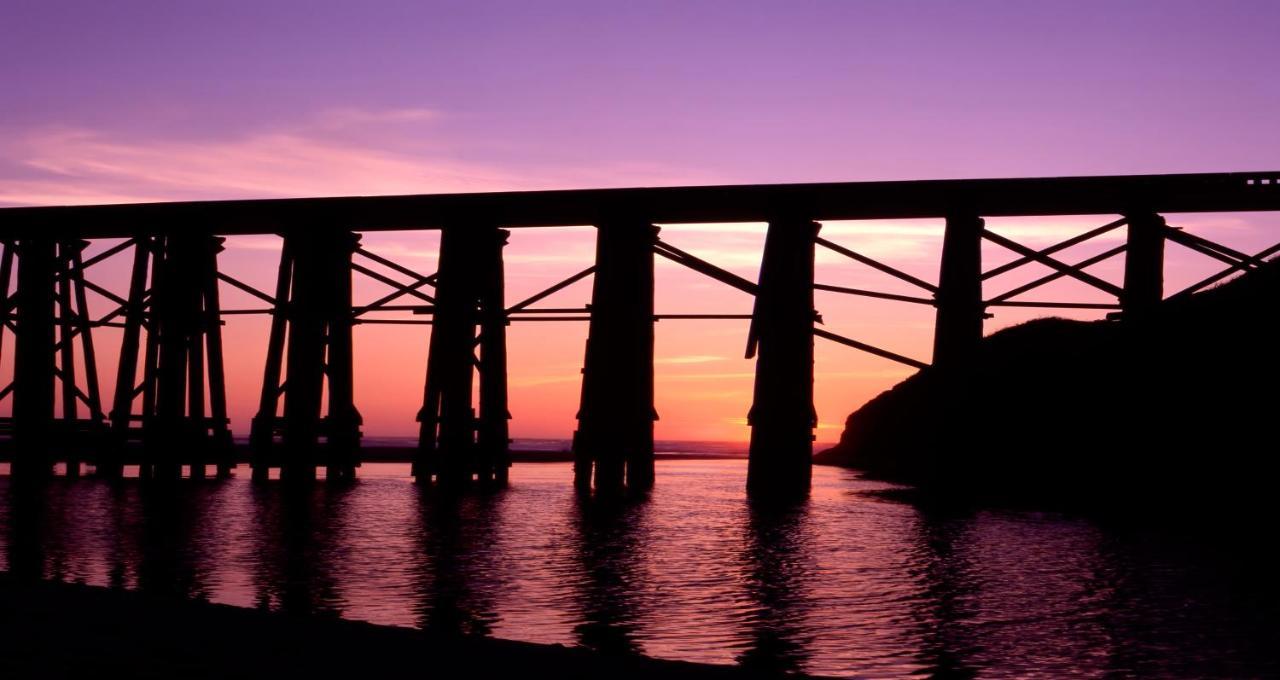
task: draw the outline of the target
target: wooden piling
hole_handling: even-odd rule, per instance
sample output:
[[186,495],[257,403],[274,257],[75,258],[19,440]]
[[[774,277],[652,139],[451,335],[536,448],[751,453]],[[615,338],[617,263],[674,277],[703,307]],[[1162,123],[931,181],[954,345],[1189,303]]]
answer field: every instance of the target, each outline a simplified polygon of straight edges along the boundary
[[54,240],[41,236],[19,240],[16,303],[14,381],[12,417],[15,449],[12,471],[15,477],[38,478],[51,474],[50,441],[54,416],[54,388],[56,364],[54,314],[54,285],[56,261],[56,245]]
[[1126,216],[1128,227],[1123,292],[1120,302],[1123,320],[1130,321],[1141,319],[1151,314],[1163,299],[1163,279],[1165,232],[1168,228],[1163,217],[1153,213],[1134,213]]
[[[502,251],[509,232],[484,224],[469,223],[447,226],[442,232],[423,406],[419,413],[420,439],[414,466],[415,479],[425,482],[434,479],[440,483],[458,485],[476,478],[483,482],[505,482],[509,463],[505,324]],[[479,374],[479,418],[473,405],[476,370]]]
[[942,250],[938,290],[936,294],[936,316],[934,337],[933,364],[937,366],[955,366],[967,364],[973,357],[983,336],[984,307],[982,297],[981,247],[985,221],[973,214],[947,215]]
[[594,486],[597,493],[617,494],[623,489],[646,490],[652,486],[654,474],[653,428],[656,415],[654,404],[654,248],[659,228],[644,221],[619,220],[601,223],[597,230],[596,262],[577,431],[574,435],[575,483],[580,490]]
[[780,219],[769,222],[749,340],[748,357],[756,355],[756,366],[753,401],[748,420],[751,430],[748,472],[748,492],[754,496],[788,497],[807,494],[811,481],[813,431],[817,424],[813,401],[814,359],[813,336],[815,316],[813,291],[815,244],[820,224],[804,219]]

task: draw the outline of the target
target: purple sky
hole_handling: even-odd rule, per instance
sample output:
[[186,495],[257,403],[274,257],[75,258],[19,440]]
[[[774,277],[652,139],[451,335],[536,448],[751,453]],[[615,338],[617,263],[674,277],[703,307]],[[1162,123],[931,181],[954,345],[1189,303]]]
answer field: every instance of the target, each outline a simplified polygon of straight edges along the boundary
[[[0,0],[0,205],[649,185],[1262,170],[1280,169],[1280,2],[742,2],[319,2]],[[752,366],[742,358],[745,324],[663,322],[658,328],[658,438],[744,439]],[[566,436],[572,429],[585,328],[526,324],[511,334],[513,432],[518,436]],[[425,332],[389,332],[384,326],[359,329],[357,394],[369,434],[412,433],[425,363]],[[921,359],[929,358],[932,310],[829,295],[818,300],[830,330]],[[910,371],[844,347],[821,343],[818,350],[819,441],[833,441],[849,411]],[[589,230],[520,230],[507,250],[509,299],[518,300],[590,264],[593,233]],[[936,277],[939,223],[825,224],[824,235],[928,279]],[[756,276],[763,226],[664,227],[664,238],[750,278]],[[233,427],[243,432],[260,387],[265,325],[242,316],[227,325]],[[670,266],[660,276],[658,305],[665,312],[749,312],[745,297]],[[1276,241],[1276,216],[1179,216],[1175,223],[1253,253]],[[278,238],[231,239],[219,266],[264,288],[272,285]],[[1044,246],[1110,220],[992,220],[988,226],[1030,245]],[[435,270],[434,236],[367,234],[365,244],[424,272]],[[832,256],[817,263],[824,283],[883,290],[895,281]],[[1219,265],[1170,251],[1170,291],[1204,277]],[[1043,294],[1061,299],[1093,299],[1064,280]],[[563,307],[586,303],[590,285],[561,292]],[[988,330],[1027,318],[1002,308]],[[1019,284],[1013,275],[990,283],[989,293]],[[124,263],[98,268],[124,282]],[[254,306],[227,290],[227,306]],[[1092,245],[1061,254],[1074,262]],[[990,264],[1012,256],[992,248]]]
[[[7,0],[0,11],[0,180],[44,181],[32,200],[49,194],[55,180],[110,184],[116,194],[203,195],[192,186],[125,187],[127,168],[109,177],[115,158],[91,144],[147,148],[160,155],[165,144],[247,144],[276,135],[430,166],[482,188],[719,182],[757,182],[1268,169],[1279,164],[1280,4],[1273,2],[528,2],[75,2]],[[299,190],[267,184],[222,188],[221,194],[276,195]],[[426,177],[420,191],[456,189],[452,183]],[[11,183],[6,202],[29,202]]]

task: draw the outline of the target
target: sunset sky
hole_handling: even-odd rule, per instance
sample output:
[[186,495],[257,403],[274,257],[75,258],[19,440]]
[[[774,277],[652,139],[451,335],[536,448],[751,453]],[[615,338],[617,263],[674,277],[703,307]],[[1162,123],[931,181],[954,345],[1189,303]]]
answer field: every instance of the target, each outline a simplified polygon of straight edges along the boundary
[[[1280,2],[456,2],[5,2],[0,5],[0,205],[17,205],[666,185],[1270,170],[1280,167]],[[744,440],[753,365],[743,357],[746,322],[666,321],[657,324],[659,439]],[[563,438],[573,430],[586,325],[513,324],[510,334],[513,435]],[[410,434],[420,402],[429,332],[425,327],[357,327],[357,399],[370,435]],[[912,372],[907,367],[818,341],[818,441],[834,441],[847,412]],[[927,361],[931,341],[932,309],[818,295],[828,329]],[[591,264],[593,228],[516,230],[507,253],[509,303]],[[941,226],[934,220],[826,224],[822,235],[934,281]],[[663,236],[674,244],[750,278],[755,278],[764,231],[761,224],[664,225]],[[244,435],[260,389],[266,321],[238,316],[227,323],[233,427]],[[747,312],[751,301],[735,291],[659,262],[659,312]],[[1264,215],[1169,216],[1170,223],[1251,252],[1280,240],[1280,217]],[[269,289],[280,243],[265,236],[231,238],[221,263],[225,271]],[[1113,218],[990,219],[990,228],[1033,246],[1050,244]],[[426,273],[435,271],[435,234],[366,234],[368,248]],[[820,282],[906,293],[895,281],[850,261],[823,255],[817,264]],[[1170,245],[1169,293],[1217,268]],[[1029,299],[1106,300],[1066,281]],[[549,306],[579,306],[590,298],[589,279],[546,301]],[[110,390],[117,333],[101,332],[104,389]],[[117,257],[96,275],[120,292],[127,261]],[[1061,255],[1070,262],[1114,244],[1123,231]],[[992,294],[1044,273],[1030,270],[992,281]],[[990,330],[1031,318],[999,309]],[[386,289],[361,280],[356,297],[368,302]],[[227,308],[257,306],[228,289]],[[1097,274],[1118,282],[1119,267],[1099,266]],[[988,265],[1010,258],[989,246]]]

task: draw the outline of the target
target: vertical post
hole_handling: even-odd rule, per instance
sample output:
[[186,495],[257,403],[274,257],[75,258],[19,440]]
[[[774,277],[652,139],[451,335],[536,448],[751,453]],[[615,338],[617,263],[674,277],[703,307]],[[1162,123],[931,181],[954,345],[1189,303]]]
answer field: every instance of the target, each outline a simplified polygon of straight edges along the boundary
[[327,277],[335,273],[328,271],[322,256],[326,243],[315,234],[289,234],[285,239],[294,241],[294,275],[292,296],[290,302],[287,363],[285,370],[286,385],[282,439],[284,459],[281,464],[281,480],[296,481],[314,479],[320,427],[324,374],[325,342],[324,298],[332,291],[324,284]]
[[439,482],[455,484],[469,480],[476,467],[474,456],[476,428],[474,410],[472,405],[476,331],[478,312],[476,291],[477,265],[475,261],[478,228],[472,225],[453,225],[442,230],[424,405],[418,416],[421,426],[416,476],[422,482],[434,475]]
[[505,309],[505,295],[503,251],[510,233],[505,230],[490,228],[480,234],[478,290],[480,322],[479,402],[480,408],[477,439],[482,475],[502,485],[508,482],[510,462],[510,450],[506,339],[506,328],[509,322]]
[[358,458],[361,417],[354,404],[353,332],[354,321],[351,272],[352,256],[359,243],[359,236],[348,231],[339,234],[327,254],[329,259],[329,282],[333,290],[329,296],[327,370],[329,389],[328,394],[326,479],[330,481],[354,479]]
[[933,364],[939,366],[964,366],[969,364],[977,350],[983,334],[984,307],[982,297],[981,248],[984,220],[974,215],[963,214],[947,216],[942,250],[938,291],[936,295],[936,313]]
[[134,238],[134,255],[131,272],[129,292],[124,314],[124,325],[112,410],[110,416],[112,432],[112,443],[105,453],[107,458],[99,464],[97,472],[101,477],[118,478],[123,475],[123,461],[128,443],[132,419],[132,407],[136,392],[138,379],[137,373],[141,334],[144,319],[148,265],[151,252],[151,238],[139,236]]
[[71,253],[79,244],[75,242],[60,241],[58,245],[57,261],[58,273],[56,285],[57,305],[56,324],[58,331],[59,374],[60,378],[62,419],[65,428],[60,442],[64,458],[67,478],[79,478],[81,469],[76,431],[78,415],[75,356],[74,349],[76,321],[72,300],[72,282],[71,278],[73,263]]
[[204,244],[193,245],[192,259],[188,264],[187,284],[190,290],[184,290],[184,298],[189,301],[190,308],[186,316],[192,317],[187,329],[188,408],[186,421],[181,431],[184,441],[191,451],[190,466],[190,478],[203,479],[206,475],[209,449],[205,416],[205,367],[204,363],[203,302],[204,287],[200,276],[204,270],[203,264]]
[[1124,277],[1123,295],[1120,301],[1124,320],[1130,321],[1147,317],[1155,310],[1163,299],[1163,267],[1166,223],[1162,216],[1152,213],[1136,213],[1127,215],[1127,242]]
[[655,419],[653,377],[654,331],[654,246],[659,228],[644,221],[620,220],[602,223],[597,230],[596,269],[594,277],[589,331],[584,360],[581,404],[577,416],[580,425],[574,436],[575,484],[580,490],[589,488],[592,482],[599,493],[618,493],[626,486],[639,491],[653,486],[653,424]]
[[154,438],[156,429],[157,401],[157,386],[159,381],[160,329],[159,315],[156,310],[156,291],[160,288],[164,275],[163,269],[164,245],[162,237],[156,237],[149,240],[151,256],[151,298],[146,321],[147,336],[145,345],[142,383],[141,428],[143,443],[139,468],[139,478],[146,479],[152,477],[155,467],[155,454],[148,442]]
[[12,409],[15,449],[12,471],[15,476],[44,477],[50,473],[49,440],[54,413],[55,350],[54,333],[54,271],[56,258],[55,243],[51,238],[27,238],[18,243],[18,261],[13,405]]
[[[95,348],[92,339],[92,325],[87,300],[87,294],[84,276],[82,250],[88,243],[84,241],[77,241],[79,246],[71,254],[72,261],[71,276],[74,286],[76,310],[76,316],[85,368],[85,377],[90,423],[95,435],[100,433],[105,419],[103,412]],[[102,453],[98,451],[95,455],[96,462],[101,462]],[[101,448],[100,438],[93,439],[95,447]]]
[[188,319],[192,312],[188,295],[191,259],[189,255],[190,244],[186,238],[170,236],[163,239],[162,251],[159,255],[160,276],[153,280],[152,330],[158,337],[158,360],[156,373],[155,412],[151,426],[145,434],[145,447],[151,451],[152,474],[158,478],[178,478],[181,474],[181,456],[188,443],[182,436],[188,398],[188,364],[191,334]]
[[[274,460],[274,435],[279,394],[284,394],[281,434],[281,479],[295,482],[315,479],[317,465],[324,464],[334,481],[352,477],[357,463],[360,416],[354,405],[352,353],[351,257],[358,243],[358,236],[328,223],[311,233],[286,234],[277,286],[275,317],[272,326],[260,408],[253,425],[254,480],[265,479]],[[327,377],[329,394],[327,414],[321,417]],[[283,387],[279,382],[282,362],[285,376]]]
[[229,477],[234,466],[234,451],[227,413],[225,375],[221,329],[222,324],[217,272],[217,254],[222,251],[225,238],[211,237],[206,240],[202,255],[202,295],[204,312],[202,326],[207,354],[211,443],[216,460],[218,477]]
[[815,241],[821,225],[810,220],[784,219],[770,222],[763,254],[747,356],[757,355],[753,403],[747,418],[751,428],[747,487],[750,494],[777,497],[791,497],[807,495],[811,482],[813,429],[817,426],[813,402],[813,328],[816,315],[813,296]]
[[290,300],[294,266],[293,241],[286,237],[283,243],[277,276],[271,324],[259,408],[252,421],[250,439],[252,462],[252,480],[263,481],[268,480],[270,467],[273,462],[275,432],[280,396],[286,334],[291,307]]
[[13,268],[15,243],[7,240],[0,243],[0,290],[0,358],[3,354],[3,344],[5,334],[12,322],[13,317],[10,296],[10,291]]

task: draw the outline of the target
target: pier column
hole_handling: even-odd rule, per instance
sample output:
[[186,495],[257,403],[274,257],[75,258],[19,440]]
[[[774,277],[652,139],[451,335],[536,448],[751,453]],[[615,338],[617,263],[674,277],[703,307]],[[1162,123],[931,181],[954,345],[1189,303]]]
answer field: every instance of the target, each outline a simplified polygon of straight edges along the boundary
[[[351,256],[358,244],[358,236],[350,232],[324,231],[286,235],[285,251],[290,255],[292,280],[285,315],[288,324],[283,413],[281,424],[281,479],[293,481],[314,480],[317,465],[325,464],[336,480],[351,477],[357,464],[361,418],[354,404],[352,388],[352,365]],[[330,397],[327,418],[321,415],[326,375],[329,380]],[[268,354],[269,374],[279,360],[280,347],[272,347]],[[274,421],[275,399],[270,399],[269,412],[259,412],[259,417]],[[323,436],[325,445],[322,452],[320,441]],[[274,327],[272,340],[277,340]]]
[[[105,450],[98,471],[101,476],[118,477],[132,440],[141,441],[140,478],[179,478],[183,464],[189,464],[192,478],[204,477],[207,463],[217,463],[221,475],[228,474],[232,454],[229,424],[226,413],[216,261],[223,239],[209,235],[188,234],[158,238],[137,237],[128,294],[124,307],[124,328],[111,416],[111,443]],[[147,332],[141,386],[137,377],[142,331]],[[140,394],[142,404],[137,414],[134,405]],[[147,273],[149,263],[152,274],[148,286]]]
[[[419,413],[420,431],[419,446],[414,466],[414,478],[424,482],[433,479],[445,484],[463,484],[474,477],[486,482],[506,480],[509,461],[506,360],[506,313],[504,307],[504,280],[502,254],[509,232],[484,224],[463,224],[446,227],[442,232],[423,406]],[[476,373],[479,369],[479,419],[474,408]]]
[[280,465],[275,440],[278,428],[278,411],[282,388],[281,383],[293,277],[295,239],[285,238],[282,246],[275,290],[259,408],[251,422],[250,439],[252,477],[253,481],[267,481],[271,467]]
[[[121,476],[134,421],[133,405],[138,393],[138,363],[148,295],[147,274],[155,243],[151,237],[137,236],[134,240],[134,255],[131,270],[129,290],[124,316],[124,326],[111,414],[111,444],[103,453],[103,458],[98,465],[97,475],[108,478],[117,478]],[[150,404],[145,401],[140,419],[145,421],[151,417]]]
[[326,441],[324,456],[327,479],[333,481],[354,479],[359,458],[362,418],[355,405],[353,341],[354,318],[352,283],[352,256],[359,243],[359,236],[350,232],[340,233],[327,253],[328,272],[327,349],[325,372],[328,378],[328,410],[323,425]]
[[653,429],[656,416],[654,405],[654,251],[659,227],[642,221],[619,221],[599,224],[588,338],[586,344],[578,428],[574,435],[575,483],[579,489],[590,489],[593,479],[596,492],[617,493],[625,486],[638,491],[652,487],[654,475]]
[[1123,319],[1128,320],[1140,319],[1149,315],[1157,308],[1163,298],[1163,281],[1165,232],[1167,228],[1164,218],[1155,213],[1137,213],[1127,215],[1127,244],[1125,260],[1123,295],[1121,300]]
[[505,281],[503,253],[509,234],[506,230],[492,229],[481,232],[480,247],[482,257],[478,265],[479,321],[480,325],[479,402],[480,409],[477,438],[481,476],[503,485],[508,482],[510,463],[510,449],[508,389],[506,331],[509,321],[505,308]]
[[984,306],[982,298],[981,245],[985,221],[974,215],[947,216],[942,251],[938,290],[936,294],[936,313],[933,364],[939,366],[962,365],[968,363],[976,352],[983,335]]
[[814,360],[813,329],[816,316],[813,297],[815,240],[821,226],[816,222],[800,219],[773,220],[769,225],[763,254],[748,351],[757,355],[753,402],[748,417],[751,433],[748,474],[748,492],[754,495],[783,496],[801,496],[807,493],[811,482],[813,429],[817,426],[813,402],[813,382]]
[[54,289],[56,254],[56,243],[50,238],[27,238],[17,243],[18,265],[15,307],[15,347],[13,405],[12,412],[15,449],[12,469],[14,476],[41,477],[51,474],[50,441],[54,416],[54,385],[56,369],[54,327]]

